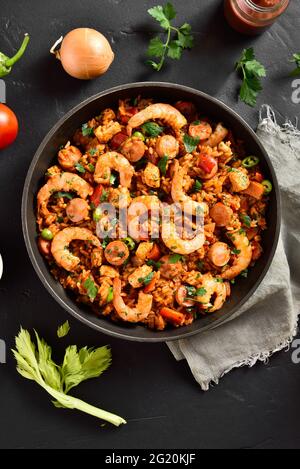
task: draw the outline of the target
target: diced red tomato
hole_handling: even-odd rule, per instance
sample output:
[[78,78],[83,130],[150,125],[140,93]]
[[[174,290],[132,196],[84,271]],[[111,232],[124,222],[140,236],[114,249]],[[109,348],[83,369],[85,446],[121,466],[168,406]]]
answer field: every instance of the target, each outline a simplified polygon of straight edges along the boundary
[[120,132],[117,134],[111,139],[110,144],[111,149],[114,151],[118,150],[121,146],[127,139],[128,137],[129,136],[124,133]]
[[139,112],[137,107],[130,106],[132,107],[126,107],[126,114],[120,115],[119,118],[123,124],[127,124],[131,117],[132,117],[138,113]]
[[100,205],[102,193],[103,193],[103,187],[102,185],[98,185],[95,189],[90,199],[91,203],[96,207],[97,207]]
[[216,166],[217,164],[216,160],[212,156],[208,155],[205,153],[201,153],[199,160],[198,165],[202,170],[208,174],[211,173]]

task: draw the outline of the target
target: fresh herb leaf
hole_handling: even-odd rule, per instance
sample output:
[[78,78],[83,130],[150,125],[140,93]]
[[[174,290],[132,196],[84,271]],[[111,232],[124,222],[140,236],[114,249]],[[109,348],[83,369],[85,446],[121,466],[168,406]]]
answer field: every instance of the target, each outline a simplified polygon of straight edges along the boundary
[[197,266],[197,268],[201,271],[202,270],[204,266],[204,262],[202,261],[198,261]]
[[241,250],[234,248],[231,252],[233,253],[231,254],[238,255],[241,253]]
[[91,148],[88,153],[89,153],[90,156],[95,156],[97,153],[97,149],[95,148]]
[[201,287],[202,288],[198,288],[196,291],[195,296],[203,296],[207,294],[207,290],[205,288]]
[[167,165],[169,160],[168,156],[163,156],[159,161],[157,165],[160,170],[161,174],[164,176],[166,176],[167,169]]
[[241,219],[244,225],[249,228],[251,227],[251,222],[252,222],[251,218],[247,215],[242,214],[241,217]]
[[110,287],[109,290],[107,298],[107,303],[111,303],[113,301],[114,295],[113,291],[113,287]]
[[84,174],[86,171],[82,164],[78,163],[74,165],[76,166],[75,167],[78,172],[82,174]]
[[111,185],[113,186],[116,182],[118,178],[118,177],[117,175],[112,173],[110,177],[110,185]]
[[56,198],[66,198],[70,200],[71,200],[75,197],[70,193],[64,192],[57,192],[55,195]]
[[261,83],[261,78],[266,77],[266,69],[260,62],[256,60],[254,51],[253,47],[248,49],[244,50],[242,55],[240,59],[236,65],[236,70],[242,72],[243,82],[240,91],[240,99],[248,105],[253,107],[256,105],[257,99],[259,92],[263,89]]
[[101,244],[102,248],[105,249],[106,249],[106,248],[110,242],[110,241],[109,237],[106,237]]
[[246,269],[239,275],[242,277],[247,278],[248,276],[248,269]]
[[156,137],[160,135],[164,130],[165,129],[157,124],[158,123],[152,122],[147,122],[141,126],[143,133],[149,136],[150,137]]
[[198,137],[193,138],[187,134],[186,133],[183,139],[183,140],[185,147],[187,153],[191,153],[195,151],[200,141],[200,138]]
[[166,42],[164,42],[158,37],[153,38],[150,42],[147,53],[149,57],[159,58],[161,60],[157,62],[148,59],[147,64],[151,66],[154,70],[159,71],[161,70],[164,64],[166,57],[177,60],[181,58],[182,53],[184,49],[191,49],[194,45],[194,40],[191,27],[188,23],[184,23],[181,27],[177,28],[173,26],[171,22],[175,19],[177,14],[175,8],[171,3],[168,3],[164,6],[156,6],[148,10],[148,13],[157,21],[163,29],[165,34],[167,35]]
[[58,338],[63,338],[67,336],[70,330],[70,327],[68,319],[65,323],[58,328],[57,333]]
[[94,300],[97,296],[98,292],[98,288],[97,286],[91,278],[88,278],[84,283],[83,285],[87,292],[87,294],[92,302]]
[[86,123],[82,125],[82,135],[85,136],[93,136],[94,134],[94,129],[90,127],[89,127],[88,123]]
[[52,359],[52,348],[35,332],[37,347],[32,340],[29,332],[21,328],[19,335],[16,338],[16,343],[15,350],[12,350],[17,363],[17,370],[20,375],[26,379],[34,381],[46,391],[54,400],[53,404],[58,408],[62,408],[75,409],[111,423],[117,426],[127,422],[120,417],[97,408],[67,394],[69,390],[78,385],[82,382],[89,379],[98,377],[111,365],[111,350],[107,347],[103,347],[96,349],[89,349],[86,347],[78,351],[76,346],[72,346],[67,348],[62,366],[58,366]]
[[157,261],[152,260],[148,260],[146,264],[149,266],[151,266],[155,268],[157,270],[159,270],[162,265],[162,263]]
[[108,191],[103,190],[100,198],[100,202],[103,203],[107,201],[108,201],[109,194]]
[[173,254],[169,256],[169,263],[171,264],[175,264],[179,262],[183,262],[183,256],[179,254]]
[[193,191],[196,192],[196,193],[201,191],[203,186],[202,182],[201,182],[198,180],[196,180],[194,184]]
[[95,166],[94,165],[90,163],[89,165],[88,163],[88,168],[91,173],[94,173],[95,171]]
[[300,53],[298,54],[293,54],[293,59],[290,61],[296,64],[296,69],[291,72],[290,76],[295,77],[296,77],[300,75]]
[[146,277],[142,278],[140,278],[138,279],[139,283],[144,284],[145,286],[149,285],[152,280],[154,276],[154,272],[149,273]]

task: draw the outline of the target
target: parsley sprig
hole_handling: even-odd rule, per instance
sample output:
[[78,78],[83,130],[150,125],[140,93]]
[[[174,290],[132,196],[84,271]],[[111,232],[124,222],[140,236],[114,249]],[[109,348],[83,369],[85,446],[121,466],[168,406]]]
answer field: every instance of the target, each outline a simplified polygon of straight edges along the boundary
[[147,63],[152,66],[154,70],[159,71],[161,70],[167,57],[177,60],[180,59],[184,49],[191,49],[194,45],[194,39],[191,33],[192,29],[188,23],[184,23],[181,27],[177,28],[173,26],[171,22],[175,19],[177,13],[174,7],[171,3],[168,3],[164,6],[156,6],[148,10],[148,12],[160,25],[165,31],[167,35],[166,42],[164,42],[158,36],[151,39],[148,49],[148,56],[160,59],[160,61],[149,60]]
[[236,70],[241,72],[243,77],[243,83],[240,90],[240,99],[248,105],[253,107],[256,105],[257,99],[259,93],[262,89],[261,78],[266,77],[266,69],[260,62],[256,60],[255,54],[253,48],[249,48],[244,50],[242,55],[240,59],[236,65]]
[[300,75],[300,53],[296,54],[293,54],[293,59],[290,61],[296,64],[296,68],[291,74],[292,77],[296,77]]

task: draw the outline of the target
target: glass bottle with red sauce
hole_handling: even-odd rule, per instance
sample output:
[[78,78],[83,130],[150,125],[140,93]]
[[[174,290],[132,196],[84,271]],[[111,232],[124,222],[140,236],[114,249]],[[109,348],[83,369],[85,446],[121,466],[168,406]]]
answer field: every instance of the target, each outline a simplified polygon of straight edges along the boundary
[[277,19],[287,8],[291,0],[225,0],[225,15],[230,25],[239,32],[245,34],[253,35],[262,33],[274,23]]

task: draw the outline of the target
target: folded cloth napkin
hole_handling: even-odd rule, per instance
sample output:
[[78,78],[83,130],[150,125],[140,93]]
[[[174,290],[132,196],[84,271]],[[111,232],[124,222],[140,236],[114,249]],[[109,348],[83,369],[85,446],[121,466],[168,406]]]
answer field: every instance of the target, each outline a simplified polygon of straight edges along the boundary
[[261,108],[260,119],[257,134],[267,151],[272,161],[278,178],[281,191],[283,224],[278,247],[274,260],[267,275],[258,290],[248,302],[226,323],[212,330],[168,345],[177,360],[186,359],[196,380],[204,391],[209,389],[210,384],[218,384],[220,378],[233,369],[239,367],[247,365],[251,367],[258,361],[266,361],[272,354],[285,348],[290,344],[297,331],[297,322],[300,311],[300,157],[300,132],[289,121],[281,127],[277,124],[275,115],[271,108],[265,105]]

